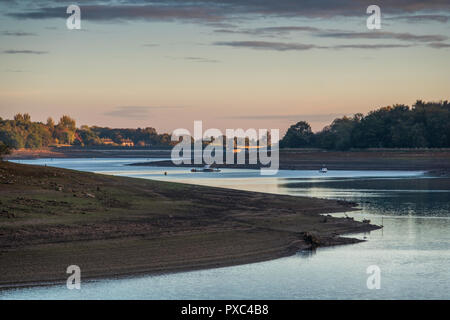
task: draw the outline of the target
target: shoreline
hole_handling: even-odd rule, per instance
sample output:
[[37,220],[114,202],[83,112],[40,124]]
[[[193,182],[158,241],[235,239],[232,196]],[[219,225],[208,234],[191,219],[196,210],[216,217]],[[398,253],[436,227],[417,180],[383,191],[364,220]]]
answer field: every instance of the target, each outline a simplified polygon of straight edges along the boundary
[[[417,171],[428,171],[437,175],[450,175],[450,149],[378,149],[343,151],[328,151],[313,149],[281,149],[279,155],[280,162],[279,169],[284,170],[318,170],[324,166],[331,170],[394,170]],[[60,159],[65,158],[137,158],[142,159],[157,158],[171,158],[171,150],[138,148],[81,148],[67,147],[65,148],[52,148],[40,150],[24,149],[14,151],[12,155],[5,157],[6,160],[24,160],[46,158]],[[231,165],[212,165],[219,168],[261,169],[259,165],[244,164],[240,165],[233,164]],[[132,164],[142,166],[165,166],[172,167],[176,166],[169,160]],[[196,167],[202,165],[182,165],[179,167]]]
[[[242,261],[212,262],[209,264],[205,264],[193,266],[185,266],[178,268],[170,269],[162,271],[158,269],[110,274],[106,273],[93,276],[86,276],[82,275],[82,281],[88,282],[122,280],[130,278],[157,276],[188,272],[230,267],[249,264],[260,263],[283,258],[290,257],[301,251],[316,251],[317,249],[345,245],[357,244],[368,240],[361,240],[353,237],[358,235],[377,230],[382,228],[382,226],[371,225],[369,228],[355,232],[353,230],[346,233],[339,234],[339,236],[343,236],[340,241],[312,248],[309,244],[302,247],[294,247],[262,257],[250,257]],[[56,286],[65,284],[65,278],[50,280],[44,280],[37,282],[17,282],[13,284],[8,283],[4,284],[0,283],[0,299],[1,297],[1,292],[11,290],[18,289]],[[344,213],[342,212],[331,212],[334,213]]]
[[[372,225],[368,225],[368,227],[357,230],[350,230],[347,232],[339,233],[338,236],[344,236],[335,242],[330,242],[325,245],[321,245],[317,247],[313,247],[309,244],[298,246],[298,243],[292,246],[285,248],[280,248],[280,251],[274,251],[272,255],[270,253],[266,256],[251,256],[241,260],[237,260],[220,262],[216,261],[206,264],[176,267],[172,269],[160,270],[160,268],[142,270],[142,271],[128,271],[117,273],[104,272],[94,275],[82,276],[82,281],[90,281],[88,282],[111,280],[120,280],[128,278],[168,275],[178,273],[191,272],[211,269],[231,267],[241,265],[265,262],[292,256],[301,251],[314,251],[321,248],[333,247],[343,245],[349,245],[363,242],[368,240],[362,240],[352,237],[360,234],[381,229],[383,226]],[[69,275],[59,278],[29,282],[29,281],[9,283],[0,283],[0,298],[2,291],[27,288],[56,286],[64,284]],[[332,213],[342,213],[350,211],[337,211]]]
[[264,261],[289,256],[300,250],[361,242],[361,240],[340,235],[367,232],[381,227],[344,218],[336,218],[322,214],[355,210],[354,203],[341,201],[276,195],[139,179],[103,175],[56,168],[25,165],[3,162],[0,166],[0,200],[4,209],[0,216],[0,256],[3,272],[0,276],[0,286],[3,290],[46,282],[58,282],[68,279],[65,271],[68,265],[75,264],[81,266],[83,279],[101,279],[137,275],[161,274],[221,267]]
[[[414,150],[406,151],[402,150],[396,151],[393,150],[376,152],[368,151],[350,151],[346,152],[336,151],[305,151],[301,150],[291,151],[287,151],[281,150],[279,156],[279,170],[318,170],[324,166],[331,170],[368,170],[379,171],[383,170],[396,171],[427,171],[439,175],[448,175],[450,172],[450,151],[446,150],[438,151],[418,151]],[[184,167],[189,168],[202,167],[204,164],[187,164],[176,165],[170,160],[159,160],[161,161],[144,162],[129,164],[134,166],[177,167]],[[210,167],[219,168],[260,169],[262,165],[256,164],[214,164]]]
[[52,148],[34,149],[23,149],[13,150],[12,154],[5,156],[5,160],[30,160],[44,158],[64,159],[77,158],[128,158],[132,157],[139,158],[170,158],[171,150],[169,149],[153,149],[141,148],[119,147],[113,148],[109,147],[91,148],[63,147],[50,147]]
[[[441,170],[450,171],[450,149],[376,149],[341,151],[330,151],[315,149],[281,149],[279,153],[280,163],[280,169],[293,170],[312,170],[319,169],[324,165],[331,170],[426,170]],[[5,160],[16,160],[48,158],[140,158],[171,158],[171,149],[124,148],[90,148],[60,147],[34,150],[30,149],[13,150],[13,154],[5,156]],[[260,166],[247,164],[237,165],[220,165],[220,167],[231,167],[260,169]],[[161,166],[174,166],[170,160],[166,163],[161,162]],[[185,165],[194,168],[197,165]]]

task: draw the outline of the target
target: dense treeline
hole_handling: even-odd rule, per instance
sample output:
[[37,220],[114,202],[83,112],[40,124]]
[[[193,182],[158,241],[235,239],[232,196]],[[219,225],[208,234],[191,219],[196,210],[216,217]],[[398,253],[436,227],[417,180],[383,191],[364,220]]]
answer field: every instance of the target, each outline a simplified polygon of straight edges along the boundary
[[[281,148],[299,148],[310,147],[337,150],[347,150],[353,148],[437,148],[450,147],[450,105],[449,101],[435,102],[428,102],[418,101],[411,107],[404,105],[396,105],[382,108],[370,112],[366,115],[356,114],[352,117],[344,117],[336,119],[330,124],[317,133],[313,133],[310,126],[307,122],[301,121],[290,127],[280,143]],[[82,126],[77,129],[75,120],[68,116],[62,116],[57,124],[50,118],[44,123],[31,121],[30,114],[16,114],[13,120],[4,120],[0,118],[0,144],[13,148],[39,148],[54,145],[71,145],[86,146],[109,145],[128,145],[158,147],[167,147],[174,145],[169,134],[158,134],[154,128],[120,129],[92,126]]]
[[124,141],[129,144],[130,140],[134,145],[141,146],[168,146],[172,144],[170,134],[158,134],[154,128],[122,129],[115,129],[93,126],[94,127],[82,126],[77,129],[75,120],[68,116],[62,116],[57,124],[49,117],[46,123],[36,122],[32,122],[30,115],[25,113],[15,115],[13,120],[4,120],[0,118],[0,143],[16,149],[23,148],[36,148],[47,147],[53,145],[76,145],[80,146],[113,145],[123,145]]
[[336,150],[347,150],[351,148],[437,148],[450,147],[450,105],[449,101],[433,102],[424,102],[419,100],[411,107],[404,105],[396,105],[369,112],[366,116],[362,114],[356,114],[352,117],[345,117],[336,119],[329,125],[319,132],[313,133],[309,124],[303,121],[291,126],[284,137],[280,142],[280,147],[291,148],[311,147]]
[[98,144],[98,141],[94,137],[106,139],[111,139],[114,143],[119,144],[125,139],[129,139],[137,146],[167,146],[172,145],[171,139],[171,135],[166,133],[160,134],[152,127],[132,129],[133,128],[118,129],[114,129],[106,127],[100,127],[94,126],[92,127],[82,126],[78,133],[84,142],[88,145]]
[[36,148],[45,147],[54,143],[70,144],[74,143],[76,128],[74,120],[67,116],[61,117],[60,122],[56,125],[50,117],[46,124],[38,122],[32,122],[30,115],[25,113],[15,115],[13,120],[4,120],[0,118],[0,141],[13,148]]

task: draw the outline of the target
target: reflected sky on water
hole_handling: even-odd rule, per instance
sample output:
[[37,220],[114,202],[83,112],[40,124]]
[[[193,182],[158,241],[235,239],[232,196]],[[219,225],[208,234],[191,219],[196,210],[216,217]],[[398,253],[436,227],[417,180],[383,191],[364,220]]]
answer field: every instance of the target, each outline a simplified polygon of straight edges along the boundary
[[[445,180],[432,180],[422,172],[376,171],[329,171],[326,175],[315,171],[281,171],[274,177],[261,177],[258,170],[225,169],[218,173],[191,173],[188,168],[136,167],[125,164],[150,160],[149,159],[95,159],[21,160],[20,162],[126,176],[197,184],[245,190],[356,201],[362,211],[344,213],[359,220],[367,218],[376,224],[384,225],[383,229],[364,234],[351,235],[368,241],[357,244],[318,249],[314,252],[300,252],[293,256],[265,262],[222,268],[154,276],[144,276],[83,282],[81,291],[67,290],[64,284],[0,291],[0,298],[7,299],[234,299],[450,299],[450,189]],[[368,275],[365,270],[371,265],[378,265],[381,270],[381,290],[368,290],[366,283]],[[393,188],[400,179],[410,179],[406,188],[401,183],[402,190]]]

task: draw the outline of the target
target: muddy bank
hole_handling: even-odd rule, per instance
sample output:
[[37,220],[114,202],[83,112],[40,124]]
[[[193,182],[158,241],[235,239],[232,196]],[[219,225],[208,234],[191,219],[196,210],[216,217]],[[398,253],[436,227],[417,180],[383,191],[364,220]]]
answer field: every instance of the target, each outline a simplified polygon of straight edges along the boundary
[[[439,175],[450,175],[450,149],[372,149],[364,151],[326,151],[314,149],[282,149],[279,154],[280,160],[280,169],[299,170],[317,170],[324,165],[330,170],[418,170],[431,171]],[[8,159],[66,158],[170,158],[171,150],[141,148],[111,147],[86,148],[70,147],[61,147],[38,150],[26,149],[16,150]],[[215,165],[218,167],[259,169],[259,165]],[[174,166],[171,160],[138,165],[165,166]],[[184,165],[188,167],[195,167],[195,165]]]
[[162,273],[234,265],[267,260],[290,255],[298,250],[358,242],[360,240],[339,237],[341,234],[374,230],[377,226],[342,218],[325,217],[319,214],[354,210],[354,203],[339,201],[277,195],[119,177],[95,174],[57,168],[23,165],[0,161],[0,260],[1,266],[0,283],[2,287],[51,281],[67,280],[66,267],[74,264],[81,267],[83,278],[111,277],[124,275]]
[[[440,175],[444,175],[450,173],[450,150],[384,150],[362,151],[349,151],[345,152],[331,151],[303,150],[281,150],[279,155],[280,163],[279,168],[286,170],[318,170],[324,165],[330,170],[400,170],[423,171],[433,171]],[[213,167],[224,168],[234,168],[259,169],[260,165],[245,164],[241,165],[233,164],[214,164]],[[169,167],[176,166],[169,160],[144,163],[138,163],[132,164],[138,166],[154,166]],[[197,167],[203,165],[186,164],[182,164],[181,167]]]
[[48,147],[50,148],[36,149],[23,149],[13,150],[12,154],[4,158],[7,159],[28,159],[51,158],[170,158],[171,149],[150,149],[142,147],[143,148],[133,147],[135,148],[127,147],[87,147],[83,148],[79,147]]

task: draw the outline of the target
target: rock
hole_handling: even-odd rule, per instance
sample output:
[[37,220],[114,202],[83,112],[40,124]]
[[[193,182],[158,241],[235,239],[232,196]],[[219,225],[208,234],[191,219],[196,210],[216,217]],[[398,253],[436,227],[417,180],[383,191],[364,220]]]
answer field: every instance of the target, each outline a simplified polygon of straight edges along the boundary
[[321,245],[321,241],[318,236],[314,234],[309,232],[306,232],[303,237],[305,242],[308,244],[310,244],[313,248]]

